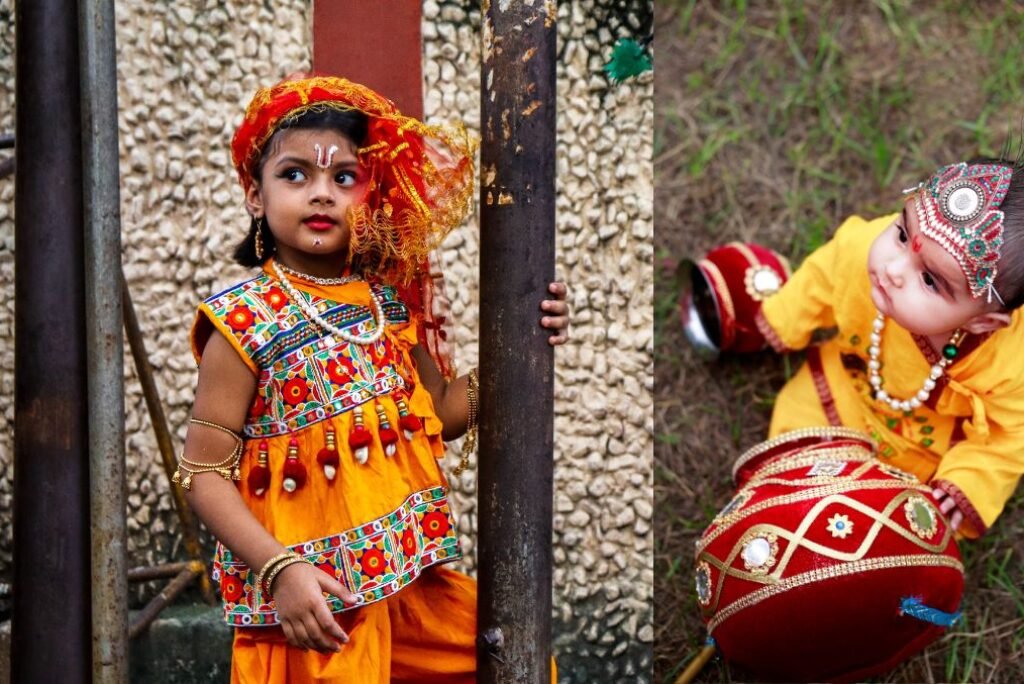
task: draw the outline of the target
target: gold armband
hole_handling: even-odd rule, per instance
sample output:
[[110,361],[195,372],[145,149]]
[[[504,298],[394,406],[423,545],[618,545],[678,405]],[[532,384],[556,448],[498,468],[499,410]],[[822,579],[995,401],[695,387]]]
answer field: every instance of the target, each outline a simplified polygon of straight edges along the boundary
[[201,463],[189,460],[182,454],[177,468],[172,477],[172,482],[179,485],[186,490],[190,490],[192,478],[196,474],[206,472],[216,472],[227,480],[240,480],[240,470],[239,466],[243,451],[243,440],[238,434],[226,427],[204,420],[193,418],[189,422],[217,429],[230,435],[235,441],[235,447],[227,458],[217,463]]

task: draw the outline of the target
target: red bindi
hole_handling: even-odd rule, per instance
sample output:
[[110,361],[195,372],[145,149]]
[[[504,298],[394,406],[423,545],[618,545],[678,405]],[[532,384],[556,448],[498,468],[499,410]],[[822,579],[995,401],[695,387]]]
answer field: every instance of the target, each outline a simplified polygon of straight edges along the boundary
[[912,249],[915,253],[920,252],[923,244],[922,238],[920,234],[916,234],[913,238],[911,243]]

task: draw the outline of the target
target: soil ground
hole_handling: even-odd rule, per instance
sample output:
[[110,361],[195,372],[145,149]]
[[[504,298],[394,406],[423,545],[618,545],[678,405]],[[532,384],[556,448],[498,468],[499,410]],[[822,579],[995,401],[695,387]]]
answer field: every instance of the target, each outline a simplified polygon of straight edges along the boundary
[[[898,209],[901,189],[918,183],[941,165],[980,154],[997,154],[1006,140],[1019,137],[1024,109],[1024,4],[1017,2],[794,2],[752,3],[657,0],[656,25],[655,241],[662,266],[656,277],[656,309],[656,682],[671,682],[700,649],[705,638],[693,587],[693,542],[731,495],[730,469],[734,457],[765,437],[774,395],[801,359],[765,353],[703,362],[688,347],[679,322],[671,265],[682,256],[698,256],[732,239],[754,241],[777,250],[797,264],[851,214],[874,216]],[[1024,682],[1024,501],[1020,491],[990,533],[980,541],[962,544],[967,570],[964,620],[921,654],[877,682]],[[705,682],[754,681],[750,675],[713,660],[696,679]]]

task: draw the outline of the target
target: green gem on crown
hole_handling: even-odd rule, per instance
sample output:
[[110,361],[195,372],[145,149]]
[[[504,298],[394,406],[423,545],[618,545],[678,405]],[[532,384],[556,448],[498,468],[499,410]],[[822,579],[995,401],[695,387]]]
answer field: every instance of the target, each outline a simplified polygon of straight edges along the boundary
[[979,268],[975,275],[975,280],[978,290],[988,285],[993,276],[990,268]]

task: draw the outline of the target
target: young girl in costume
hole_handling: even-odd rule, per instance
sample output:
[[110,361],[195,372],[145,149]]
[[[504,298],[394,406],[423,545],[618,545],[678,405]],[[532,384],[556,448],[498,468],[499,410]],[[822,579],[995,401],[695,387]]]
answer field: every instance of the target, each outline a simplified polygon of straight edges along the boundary
[[757,324],[776,351],[806,348],[815,329],[837,327],[839,333],[824,345],[808,347],[807,362],[783,388],[777,399],[770,430],[773,436],[796,428],[828,424],[850,426],[868,431],[879,445],[881,459],[932,484],[940,506],[962,536],[981,536],[999,515],[1024,471],[1024,328],[1019,309],[1024,299],[1024,169],[1016,163],[1000,159],[955,164],[941,168],[930,179],[907,192],[902,213],[869,221],[854,216],[843,224],[830,242],[812,254],[778,293],[764,301]]
[[[317,77],[286,81],[256,93],[232,142],[232,152],[253,224],[234,255],[242,265],[262,267],[258,275],[207,299],[200,307],[192,333],[193,349],[200,366],[193,414],[177,476],[195,510],[219,540],[213,575],[220,583],[227,623],[235,627],[232,682],[475,682],[476,593],[473,581],[443,565],[461,556],[445,478],[439,466],[444,442],[474,428],[477,394],[475,373],[448,381],[431,308],[427,254],[463,219],[471,203],[474,152],[464,133],[432,127],[400,114],[392,103],[368,88],[337,78]],[[566,341],[567,313],[564,284],[551,284],[554,299],[540,303],[552,345]]]

